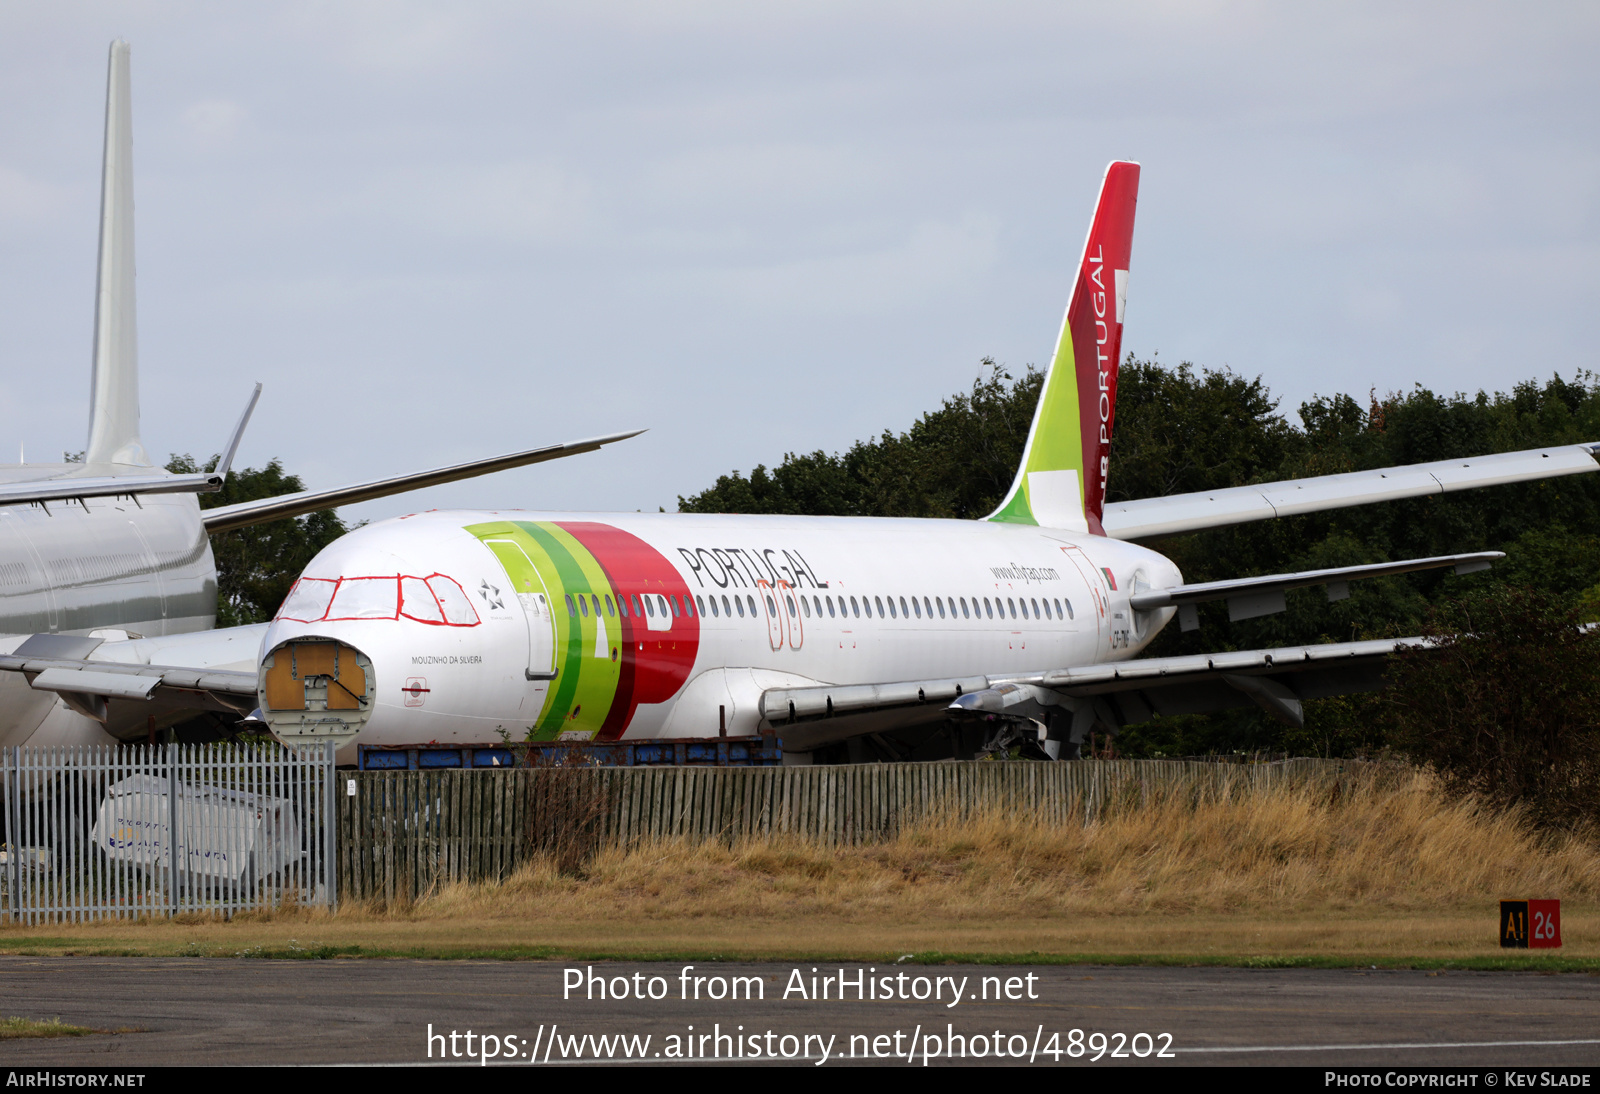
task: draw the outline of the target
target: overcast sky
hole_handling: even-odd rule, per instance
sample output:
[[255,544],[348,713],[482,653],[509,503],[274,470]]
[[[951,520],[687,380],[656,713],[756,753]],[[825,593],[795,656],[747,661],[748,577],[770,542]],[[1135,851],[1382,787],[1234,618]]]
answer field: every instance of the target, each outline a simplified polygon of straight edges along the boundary
[[1290,412],[1313,393],[1492,388],[1595,367],[1600,336],[1600,7],[1592,4],[912,3],[293,3],[68,3],[0,6],[0,459],[56,459],[85,440],[107,44],[131,41],[143,433],[151,452],[216,452],[256,380],[267,386],[239,459],[256,467],[275,455],[311,486],[328,486],[623,428],[651,431],[608,451],[346,509],[368,520],[434,506],[668,510],[722,473],[900,428],[973,380],[985,355],[1016,369],[1048,360],[1103,168],[1114,157],[1143,163],[1124,349],[1262,377]]

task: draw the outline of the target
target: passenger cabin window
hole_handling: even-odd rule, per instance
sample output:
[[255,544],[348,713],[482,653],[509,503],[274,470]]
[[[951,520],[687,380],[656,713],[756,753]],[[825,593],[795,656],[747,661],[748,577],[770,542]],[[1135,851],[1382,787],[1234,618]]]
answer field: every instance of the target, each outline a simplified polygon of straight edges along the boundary
[[831,618],[835,617],[835,610],[833,598],[829,595],[825,599],[829,617]]
[[574,618],[578,615],[577,610],[570,593],[564,597],[569,611],[569,616]]
[[889,616],[892,618],[898,618],[894,597],[892,596],[888,600]]
[[750,617],[755,618],[757,615],[757,608],[754,596],[747,594],[746,599],[748,604]]
[[946,613],[943,598],[939,598],[934,602],[936,603],[939,616],[942,620],[946,617]]
[[[699,615],[703,618],[705,614],[705,600],[700,596],[698,595],[694,598],[698,607]],[[715,599],[713,596],[712,603],[715,606]]]
[[880,618],[883,616],[884,612],[882,600],[875,596],[874,601],[877,609],[877,613]]

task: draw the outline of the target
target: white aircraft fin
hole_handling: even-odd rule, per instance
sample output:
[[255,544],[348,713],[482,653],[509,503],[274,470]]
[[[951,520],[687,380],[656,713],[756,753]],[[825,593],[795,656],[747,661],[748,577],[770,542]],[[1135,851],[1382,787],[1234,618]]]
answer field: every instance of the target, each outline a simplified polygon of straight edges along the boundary
[[129,45],[119,39],[111,44],[109,57],[91,399],[91,411],[85,463],[151,466],[151,461],[140,440],[135,293],[134,226]]

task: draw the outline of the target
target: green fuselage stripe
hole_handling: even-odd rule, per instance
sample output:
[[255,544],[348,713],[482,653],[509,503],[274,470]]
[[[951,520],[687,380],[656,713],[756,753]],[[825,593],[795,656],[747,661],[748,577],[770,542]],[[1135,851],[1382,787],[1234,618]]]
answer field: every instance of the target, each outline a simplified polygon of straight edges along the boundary
[[[559,731],[578,689],[581,674],[584,640],[583,629],[576,619],[568,628],[565,654],[554,692],[538,725],[538,736],[542,739]],[[516,526],[537,543],[556,565],[560,586],[564,589],[585,589],[590,584],[577,561],[558,538],[532,522],[516,522]],[[552,612],[559,612],[564,606],[558,601],[551,604]],[[562,599],[570,603],[570,595],[562,594]]]

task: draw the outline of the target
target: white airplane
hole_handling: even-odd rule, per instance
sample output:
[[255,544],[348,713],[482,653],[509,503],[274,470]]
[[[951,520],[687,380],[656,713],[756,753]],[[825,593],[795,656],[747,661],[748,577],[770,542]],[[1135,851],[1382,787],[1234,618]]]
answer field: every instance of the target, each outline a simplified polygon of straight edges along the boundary
[[[216,573],[208,534],[589,451],[636,434],[620,432],[382,480],[202,510],[194,494],[220,490],[261,389],[258,384],[213,473],[174,475],[152,464],[140,439],[135,308],[131,116],[128,44],[114,41],[110,50],[89,433],[83,463],[0,465],[0,649],[10,653],[26,637],[79,636],[56,644],[57,651],[85,650],[85,636],[124,640],[131,636],[166,636],[211,629],[216,612]],[[0,745],[21,743],[48,717],[76,719],[51,693],[28,687],[22,678],[0,676]]]
[[1284,610],[1286,590],[1321,585],[1337,600],[1353,580],[1434,568],[1483,569],[1501,554],[1486,552],[1188,585],[1172,561],[1132,540],[1370,502],[1596,470],[1588,446],[1569,446],[1105,506],[1104,502],[1139,166],[1119,161],[1109,166],[1017,477],[1002,505],[984,521],[450,510],[403,516],[351,531],[308,564],[272,623],[195,634],[123,640],[36,634],[0,662],[69,709],[26,735],[32,744],[136,739],[205,710],[245,712],[285,743],[333,742],[347,761],[353,744],[477,743],[780,734],[788,758],[928,758],[967,753],[986,722],[1032,734],[1046,754],[1072,758],[1091,729],[1115,730],[1154,716],[1255,704],[1290,723],[1301,719],[1303,700],[1375,687],[1395,641],[1346,643],[1168,658],[1136,658],[1172,617],[1192,628],[1197,603],[1226,600],[1233,620]]

